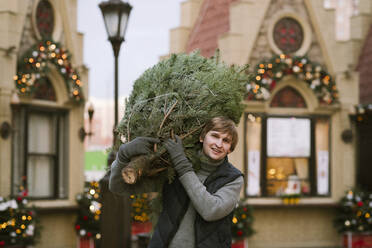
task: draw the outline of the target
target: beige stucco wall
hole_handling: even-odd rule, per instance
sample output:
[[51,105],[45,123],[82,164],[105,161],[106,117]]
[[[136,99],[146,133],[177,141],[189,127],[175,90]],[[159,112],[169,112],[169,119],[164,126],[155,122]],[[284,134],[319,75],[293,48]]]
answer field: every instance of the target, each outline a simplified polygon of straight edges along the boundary
[[[248,242],[250,248],[299,247],[330,247],[340,245],[341,237],[333,226],[333,220],[335,216],[335,207],[339,200],[346,190],[355,185],[355,171],[356,167],[355,154],[355,143],[346,143],[342,141],[341,135],[344,130],[353,128],[348,116],[353,106],[358,103],[358,91],[359,75],[354,71],[359,55],[360,49],[371,23],[371,2],[367,0],[360,0],[359,5],[359,15],[351,17],[351,40],[341,42],[336,40],[335,29],[335,9],[323,9],[323,0],[296,1],[296,4],[303,4],[303,8],[309,21],[309,27],[313,32],[309,42],[315,50],[308,53],[317,58],[334,78],[339,92],[340,102],[333,106],[325,107],[319,106],[314,95],[307,85],[299,81],[292,83],[305,98],[309,106],[308,110],[290,109],[270,109],[268,101],[263,103],[252,101],[247,103],[246,112],[263,112],[271,114],[290,115],[325,114],[330,116],[331,124],[331,148],[330,153],[331,193],[330,197],[314,197],[301,199],[299,205],[293,206],[285,206],[279,198],[250,198],[247,202],[254,206],[254,215],[255,219],[254,228],[257,232]],[[269,8],[274,2],[270,0],[240,0],[232,3],[230,7],[230,31],[219,38],[218,42],[222,60],[228,63],[241,64],[251,63],[250,59],[255,47],[262,24],[270,21],[270,16],[266,16]],[[243,117],[238,126],[239,142],[234,152],[229,155],[229,160],[238,168],[244,171],[244,122]],[[177,32],[171,31],[171,46],[170,53],[185,51],[173,44],[186,44],[188,38],[185,30],[181,36],[179,27]],[[292,1],[276,0],[275,4],[290,5]],[[281,84],[291,85],[291,80],[282,80]],[[291,11],[291,7],[283,9]]]
[[[64,108],[68,111],[68,136],[69,140],[68,149],[68,199],[60,200],[33,200],[29,204],[34,205],[40,209],[40,220],[43,227],[40,242],[35,248],[64,247],[76,247],[77,239],[74,228],[74,223],[76,216],[76,209],[75,196],[83,190],[84,176],[84,147],[78,136],[78,131],[83,125],[84,103],[77,103],[70,100],[67,94],[65,83],[59,73],[52,69],[49,75],[57,95],[57,102],[53,103],[42,101],[36,101],[26,97],[20,97],[20,102],[37,106]],[[25,25],[31,26],[30,20],[25,21],[29,8],[35,8],[37,0],[15,0],[13,1],[0,1],[0,117],[0,125],[4,120],[12,124],[11,95],[16,92],[13,77],[16,73],[17,59],[20,51],[25,51],[20,46]],[[88,96],[88,71],[83,62],[83,35],[77,31],[77,0],[50,0],[54,8],[57,17],[56,24],[57,33],[53,37],[56,41],[61,43],[72,55],[72,64],[79,72],[83,86],[83,94],[86,100]],[[10,136],[7,140],[0,138],[0,196],[7,197],[11,191],[11,144],[12,140]]]
[[[16,54],[17,48],[15,44],[19,43],[22,28],[22,24],[24,20],[24,16],[26,9],[24,5],[23,6],[24,1],[1,1],[0,4],[0,52],[0,125],[5,121],[11,124],[11,112],[9,104],[14,86],[13,83],[13,77],[16,72],[16,64],[17,58]],[[8,195],[10,192],[10,178],[11,172],[10,168],[11,156],[11,137],[5,140],[0,138],[0,183],[0,195]]]

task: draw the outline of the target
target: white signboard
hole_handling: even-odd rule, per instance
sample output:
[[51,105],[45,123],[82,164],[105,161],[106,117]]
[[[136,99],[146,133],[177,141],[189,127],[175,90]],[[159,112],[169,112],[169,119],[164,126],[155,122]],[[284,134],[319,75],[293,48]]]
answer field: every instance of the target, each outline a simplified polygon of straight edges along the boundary
[[254,150],[252,151],[248,151],[248,173],[247,194],[251,196],[259,195],[260,193],[260,151]]
[[310,134],[311,132],[310,119],[298,118],[267,118],[267,156],[272,157],[310,157]]
[[327,150],[321,150],[317,151],[317,190],[319,195],[327,195],[329,192],[329,154]]

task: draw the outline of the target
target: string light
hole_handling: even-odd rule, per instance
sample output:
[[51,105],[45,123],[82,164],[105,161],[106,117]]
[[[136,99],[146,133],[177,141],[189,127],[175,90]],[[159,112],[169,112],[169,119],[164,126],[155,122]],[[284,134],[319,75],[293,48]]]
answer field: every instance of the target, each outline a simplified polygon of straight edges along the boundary
[[[67,52],[59,48],[59,45],[49,40],[43,42],[36,47],[30,48],[31,52],[26,52],[26,54],[31,54],[30,56],[26,56],[22,61],[26,64],[20,64],[19,67],[20,68],[18,74],[13,77],[14,80],[18,89],[21,94],[32,94],[35,89],[34,84],[35,80],[46,74],[46,69],[47,61],[52,63],[56,65],[62,74],[68,74],[63,76],[66,84],[72,84],[76,87],[75,91],[71,95],[74,99],[79,100],[81,99],[81,93],[80,87],[83,85],[78,76],[75,70],[71,68],[71,64],[68,60],[68,56]],[[29,75],[26,77],[24,72],[28,72]],[[72,77],[72,82],[67,79]],[[31,69],[29,65],[29,64],[31,64]],[[69,88],[72,86],[68,86]]]

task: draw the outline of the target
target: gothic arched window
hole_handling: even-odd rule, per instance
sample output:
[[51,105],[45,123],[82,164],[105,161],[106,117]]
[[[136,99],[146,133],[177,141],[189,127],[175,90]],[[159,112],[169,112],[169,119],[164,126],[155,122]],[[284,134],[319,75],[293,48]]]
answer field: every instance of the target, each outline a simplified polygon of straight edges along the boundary
[[56,94],[52,84],[48,78],[47,77],[43,77],[36,80],[34,85],[35,87],[34,98],[37,99],[51,101],[56,101]]
[[280,107],[299,108],[305,108],[307,107],[306,103],[304,99],[298,91],[293,88],[289,86],[282,88],[277,94],[276,93],[270,105],[272,107]]
[[55,20],[53,7],[52,6],[48,0],[42,0],[38,3],[36,11],[36,25],[38,30],[40,34],[43,38],[49,38],[52,36],[54,28]]

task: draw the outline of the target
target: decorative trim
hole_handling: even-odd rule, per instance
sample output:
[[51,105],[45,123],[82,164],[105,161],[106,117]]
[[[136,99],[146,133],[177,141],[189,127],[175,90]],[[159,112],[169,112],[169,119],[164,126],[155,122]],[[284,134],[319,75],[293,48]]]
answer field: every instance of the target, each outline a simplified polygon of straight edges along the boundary
[[246,100],[266,100],[270,98],[272,90],[273,90],[278,82],[286,75],[292,75],[307,83],[317,97],[320,103],[327,104],[332,104],[338,102],[338,93],[336,85],[332,78],[325,69],[323,69],[321,65],[312,62],[306,57],[292,57],[288,55],[280,54],[282,55],[275,55],[270,59],[264,60],[256,66],[256,70],[251,82],[247,83],[247,93]]
[[283,18],[288,17],[292,18],[299,22],[303,29],[303,36],[304,34],[303,42],[301,48],[297,50],[294,54],[294,55],[299,56],[304,56],[307,52],[308,51],[312,41],[312,32],[309,24],[302,18],[295,13],[286,11],[282,12],[280,12],[272,18],[268,26],[268,31],[267,33],[268,37],[268,41],[271,48],[276,54],[282,54],[283,52],[277,46],[274,41],[273,34],[274,29],[275,25],[279,20]]
[[61,47],[59,43],[56,43],[50,40],[45,40],[39,42],[28,50],[23,57],[21,57],[18,63],[17,75],[14,76],[14,80],[17,88],[20,95],[32,95],[35,89],[34,83],[38,78],[46,76],[49,70],[49,65],[50,63],[54,65],[64,80],[71,99],[76,101],[80,101],[84,99],[82,91],[82,83],[79,75],[76,69],[73,68],[70,61],[70,56],[69,52]]

